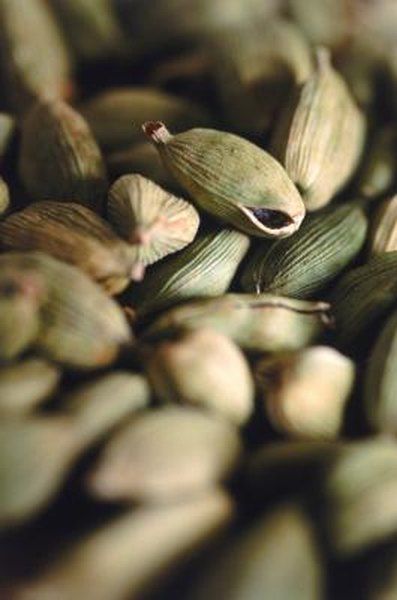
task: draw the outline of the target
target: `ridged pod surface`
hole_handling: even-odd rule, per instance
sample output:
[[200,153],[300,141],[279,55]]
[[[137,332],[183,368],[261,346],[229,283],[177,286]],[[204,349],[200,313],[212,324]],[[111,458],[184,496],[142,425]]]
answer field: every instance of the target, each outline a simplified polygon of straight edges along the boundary
[[374,255],[397,250],[397,194],[382,203],[375,213],[371,232],[369,249],[370,253]]

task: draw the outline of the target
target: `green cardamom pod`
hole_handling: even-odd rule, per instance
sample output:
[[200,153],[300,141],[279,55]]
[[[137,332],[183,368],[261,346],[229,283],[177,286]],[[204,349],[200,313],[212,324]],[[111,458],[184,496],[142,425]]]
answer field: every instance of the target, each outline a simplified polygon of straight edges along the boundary
[[369,243],[369,248],[370,254],[376,255],[397,250],[397,227],[396,223],[397,217],[397,195],[396,195],[384,201],[376,211],[373,219],[373,223]]
[[28,193],[37,200],[54,200],[77,201],[100,213],[107,187],[107,180],[105,167],[102,156],[95,140],[84,118],[70,106],[60,101],[47,101],[36,105],[27,114],[22,124],[22,136],[19,160],[19,171],[21,179]]
[[330,202],[337,192],[341,190],[353,174],[357,166],[363,149],[366,127],[364,118],[357,106],[342,78],[332,67],[328,51],[322,47],[317,54],[317,69],[298,90],[282,115],[273,142],[275,155],[285,167],[286,171],[299,190],[308,210],[316,210]]
[[285,237],[297,231],[305,215],[305,209],[301,197],[283,168],[270,154],[248,141],[236,135],[210,129],[194,129],[172,136],[161,122],[148,122],[143,127],[146,134],[156,146],[165,165],[183,188],[189,193],[200,208],[248,234],[263,237]]
[[248,292],[260,291],[300,298],[305,298],[317,293],[336,277],[358,254],[365,241],[368,224],[364,211],[357,202],[333,207],[314,215],[308,215],[298,232],[290,238],[273,242],[269,247],[259,247],[248,260],[242,273],[242,285],[244,290]]

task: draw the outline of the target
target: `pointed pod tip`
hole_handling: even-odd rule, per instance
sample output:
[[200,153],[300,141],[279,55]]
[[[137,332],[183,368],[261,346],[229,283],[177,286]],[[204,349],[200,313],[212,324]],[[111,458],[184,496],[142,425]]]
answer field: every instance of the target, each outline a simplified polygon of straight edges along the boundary
[[160,121],[148,121],[143,124],[142,127],[144,133],[150,140],[156,144],[166,144],[172,137],[165,124]]

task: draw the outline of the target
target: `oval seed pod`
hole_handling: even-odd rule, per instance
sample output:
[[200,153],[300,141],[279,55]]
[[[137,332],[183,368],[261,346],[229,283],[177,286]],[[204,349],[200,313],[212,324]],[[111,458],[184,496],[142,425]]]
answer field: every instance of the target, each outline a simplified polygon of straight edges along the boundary
[[199,575],[198,580],[187,594],[187,600],[205,600],[209,598],[226,598],[230,600],[252,600],[263,598],[282,600],[317,600],[323,596],[324,583],[321,556],[310,520],[299,505],[292,502],[288,504],[283,504],[269,511],[225,543],[218,549],[215,560],[210,561],[204,573]]
[[[75,544],[40,576],[30,583],[17,586],[16,593],[19,600],[47,599],[54,598],[65,600],[90,597],[94,581],[96,600],[122,600],[141,597],[143,593],[158,589],[164,577],[177,570],[181,563],[210,544],[213,538],[229,526],[234,516],[234,507],[229,495],[220,490],[212,490],[194,498],[162,507],[144,507],[136,508],[114,518],[98,528],[93,530],[80,541]],[[115,549],[118,557],[115,561]]]
[[285,237],[295,232],[300,226],[305,214],[304,205],[296,189],[280,164],[266,152],[248,141],[233,134],[209,129],[194,129],[172,136],[161,122],[148,122],[143,127],[146,134],[156,146],[165,165],[180,184],[192,197],[200,208],[248,234],[263,237]]
[[370,237],[370,254],[380,254],[384,252],[389,252],[397,250],[397,195],[396,195],[384,201],[376,211]]
[[20,362],[0,368],[0,417],[19,417],[34,411],[39,405],[49,399],[57,391],[61,376],[61,372],[58,367],[43,359],[37,358],[29,358]]
[[60,101],[38,103],[29,111],[22,124],[22,135],[19,162],[19,171],[21,179],[28,193],[37,200],[71,200],[79,202],[99,212],[107,189],[107,180],[105,166],[98,146],[84,118],[70,106]]
[[149,351],[145,364],[147,374],[158,399],[166,403],[178,402],[206,408],[214,411],[240,425],[248,420],[253,410],[254,386],[249,366],[244,356],[234,343],[224,335],[210,329],[200,329],[186,333],[179,338],[161,342]]
[[249,238],[240,232],[229,229],[223,229],[200,235],[188,246],[184,250],[160,263],[149,270],[144,280],[139,286],[136,294],[133,298],[133,304],[137,306],[138,314],[143,315],[153,312],[184,300],[199,297],[220,295],[227,290],[249,246]]
[[135,173],[148,178],[167,189],[174,190],[179,188],[165,168],[158,153],[152,144],[147,141],[137,143],[124,149],[112,152],[105,157],[110,176],[114,179],[128,174]]
[[301,87],[281,118],[273,143],[275,155],[285,167],[286,171],[301,193],[307,210],[316,210],[329,203],[338,191],[345,185],[356,169],[363,149],[366,127],[364,118],[356,105],[345,83],[339,74],[333,69],[328,52],[323,48],[317,52],[317,69]]
[[200,221],[198,213],[190,203],[167,192],[151,181],[139,175],[125,175],[116,181],[110,188],[107,207],[108,218],[120,236],[126,240],[131,246],[131,252],[136,258],[136,262],[142,269],[168,255],[180,250],[192,242],[196,235]]
[[337,437],[342,427],[346,403],[352,391],[355,378],[355,368],[353,362],[333,348],[324,346],[314,346],[299,352],[263,358],[256,366],[255,373],[262,395],[266,415],[274,429],[292,438],[312,440],[333,439]]
[[86,207],[71,202],[65,203],[61,202],[41,201],[30,205],[22,210],[12,214],[0,223],[0,246],[7,250],[40,250],[61,260],[77,266],[98,283],[110,294],[116,294],[122,291],[129,283],[138,262],[130,246],[118,237],[107,223]]
[[0,60],[3,78],[3,89],[6,95],[10,109],[19,111],[23,111],[38,98],[49,99],[67,98],[70,94],[71,88],[70,79],[71,63],[60,32],[48,6],[41,0],[26,0],[22,11],[20,4],[14,0],[0,0],[0,34],[1,44]]
[[126,426],[105,445],[97,463],[89,474],[87,482],[89,491],[97,498],[110,501],[120,501],[131,500],[160,502],[195,494],[209,488],[228,477],[236,467],[242,448],[237,430],[231,424],[212,415],[208,415],[198,410],[172,407],[144,413]]
[[364,245],[368,224],[363,208],[357,202],[334,207],[318,214],[308,216],[299,231],[290,238],[276,241],[268,248],[259,248],[246,263],[241,280],[243,289],[248,292],[260,291],[300,298],[309,297],[318,292],[336,277],[356,256]]
[[190,127],[208,125],[210,118],[203,109],[186,100],[154,88],[152,87],[136,87],[114,88],[103,92],[96,96],[81,107],[81,111],[92,130],[95,138],[101,147],[107,151],[120,150],[142,140],[141,124],[152,119],[162,119],[169,123],[171,127],[177,131],[182,131]]
[[180,330],[190,331],[202,328],[210,328],[229,337],[244,350],[256,352],[277,352],[295,350],[304,347],[314,341],[330,323],[329,313],[330,305],[323,302],[312,302],[292,299],[263,294],[252,295],[244,294],[227,294],[216,298],[202,299],[171,308],[151,324],[144,333],[144,339],[149,341],[168,336]]
[[10,197],[9,190],[8,186],[1,176],[0,177],[0,215],[1,215],[6,212],[9,206],[10,202]]

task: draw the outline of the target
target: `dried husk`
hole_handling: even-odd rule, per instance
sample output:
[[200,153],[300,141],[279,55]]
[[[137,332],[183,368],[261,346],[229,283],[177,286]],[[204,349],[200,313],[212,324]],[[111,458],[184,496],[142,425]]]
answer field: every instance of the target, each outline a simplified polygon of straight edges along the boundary
[[321,213],[308,216],[297,233],[288,239],[278,240],[268,247],[259,247],[248,260],[242,274],[242,287],[247,292],[259,291],[300,298],[312,297],[320,291],[351,263],[360,251],[365,241],[368,224],[363,208],[356,202],[333,207]]
[[261,237],[286,237],[298,230],[305,215],[304,205],[298,192],[283,168],[271,155],[245,139],[230,133],[209,129],[194,129],[172,136],[162,122],[149,122],[144,125],[144,131],[156,146],[165,165],[183,188],[190,194],[196,204],[204,211],[248,234]]
[[28,112],[21,125],[21,147],[19,159],[19,171],[21,179],[28,193],[36,200],[58,200],[79,202],[100,213],[107,188],[106,168],[97,143],[89,127],[83,117],[70,106],[61,101],[48,101],[39,103]]
[[266,416],[275,430],[292,438],[305,440],[331,440],[337,437],[341,431],[347,401],[352,391],[355,378],[355,368],[353,362],[333,348],[325,346],[314,346],[298,352],[267,357],[260,360],[255,369],[256,377],[260,388]]
[[240,263],[248,250],[249,238],[240,232],[230,229],[222,229],[199,235],[188,247],[149,269],[143,282],[136,288],[136,292],[132,297],[132,304],[137,307],[138,314],[142,316],[185,300],[201,297],[214,297],[222,294],[228,289]]
[[139,175],[130,174],[120,178],[110,187],[107,206],[107,216],[117,233],[128,242],[137,265],[141,265],[142,269],[168,255],[182,249],[194,240],[200,221],[198,213],[190,203],[169,193],[153,182]]
[[237,429],[225,420],[195,409],[179,407],[168,407],[141,414],[123,428],[106,444],[93,468],[89,473],[87,483],[88,491],[99,499],[110,501],[123,501],[134,500],[144,502],[164,502],[198,494],[226,479],[234,470],[240,457],[242,449]]
[[284,111],[274,135],[273,148],[276,156],[284,166],[291,179],[297,186],[301,194],[307,210],[317,210],[330,202],[337,192],[341,190],[353,174],[357,166],[363,150],[366,130],[365,118],[356,105],[343,79],[332,67],[329,54],[325,47],[317,51],[317,67],[315,71],[301,87],[297,89],[294,97]]
[[241,425],[249,419],[253,410],[254,386],[249,366],[243,354],[229,338],[211,329],[198,329],[173,340],[168,340],[158,343],[148,354],[145,364],[147,374],[158,399],[165,403],[180,403],[205,408]]
[[397,250],[397,195],[385,200],[379,207],[375,213],[369,243],[369,251],[371,255],[376,255]]
[[216,298],[204,299],[187,303],[170,309],[152,323],[144,332],[144,339],[150,340],[163,337],[181,330],[192,331],[203,327],[212,329],[229,337],[244,350],[258,352],[278,352],[294,350],[304,347],[312,342],[330,325],[329,313],[330,305],[323,302],[312,302],[274,296],[269,294],[227,294]]

